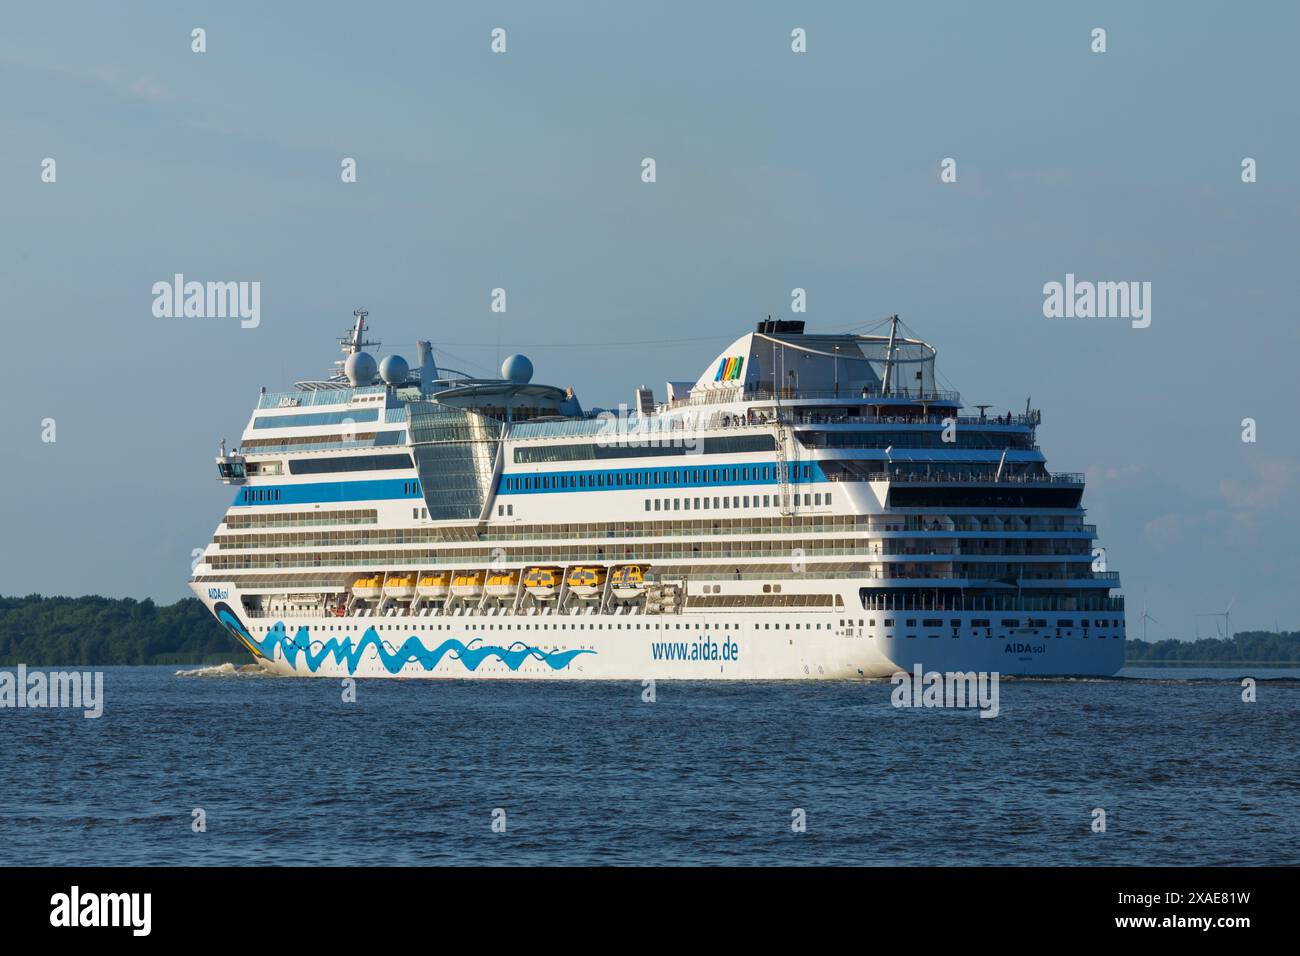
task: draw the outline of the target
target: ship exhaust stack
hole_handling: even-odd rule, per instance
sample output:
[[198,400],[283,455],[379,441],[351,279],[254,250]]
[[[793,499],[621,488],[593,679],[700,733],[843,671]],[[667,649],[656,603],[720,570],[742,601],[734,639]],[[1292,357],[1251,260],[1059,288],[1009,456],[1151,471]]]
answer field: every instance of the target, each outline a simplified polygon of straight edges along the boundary
[[420,371],[420,390],[422,395],[426,396],[430,393],[433,383],[437,377],[437,368],[433,358],[431,343],[427,341],[421,341],[416,344]]

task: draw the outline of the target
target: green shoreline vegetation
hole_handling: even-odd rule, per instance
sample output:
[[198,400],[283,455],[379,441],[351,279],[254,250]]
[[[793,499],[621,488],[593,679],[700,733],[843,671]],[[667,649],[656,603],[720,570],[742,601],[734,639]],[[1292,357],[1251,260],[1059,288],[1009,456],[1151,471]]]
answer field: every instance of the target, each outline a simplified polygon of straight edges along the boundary
[[[72,598],[31,596],[0,598],[0,666],[84,666],[249,663],[249,653],[213,619],[198,599],[190,598],[160,607],[151,600],[118,599],[90,596]],[[1300,632],[1245,631],[1234,635],[1232,639],[1204,638],[1193,641],[1166,640],[1147,642],[1131,638],[1127,643],[1127,664],[1137,666],[1230,666],[1245,665],[1300,666]]]
[[249,663],[250,654],[212,618],[198,599],[187,598],[170,605],[158,606],[151,600],[118,599],[90,596],[70,598],[33,596],[0,598],[0,665],[59,666],[109,666],[113,665]]

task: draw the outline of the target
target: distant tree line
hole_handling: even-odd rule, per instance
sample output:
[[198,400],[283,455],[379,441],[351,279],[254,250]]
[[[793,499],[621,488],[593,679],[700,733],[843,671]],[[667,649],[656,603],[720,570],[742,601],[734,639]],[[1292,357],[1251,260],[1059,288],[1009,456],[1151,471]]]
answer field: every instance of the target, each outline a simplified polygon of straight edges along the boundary
[[247,662],[249,653],[213,619],[204,606],[195,598],[186,598],[172,605],[156,606],[152,600],[116,599],[93,596],[71,598],[33,595],[0,599],[0,665],[56,666],[238,662]]
[[1300,632],[1245,631],[1234,634],[1232,638],[1203,638],[1192,641],[1169,639],[1153,642],[1130,638],[1126,643],[1127,661],[1133,664],[1171,662],[1203,663],[1225,662],[1268,663],[1300,663]]

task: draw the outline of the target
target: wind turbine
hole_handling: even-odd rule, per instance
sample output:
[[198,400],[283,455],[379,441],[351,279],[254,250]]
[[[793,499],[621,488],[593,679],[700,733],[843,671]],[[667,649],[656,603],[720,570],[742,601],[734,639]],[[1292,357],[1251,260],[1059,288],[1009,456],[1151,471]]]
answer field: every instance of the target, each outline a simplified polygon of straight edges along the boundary
[[[1198,617],[1212,617],[1217,618],[1222,617],[1224,620],[1224,629],[1227,631],[1226,636],[1228,640],[1232,640],[1232,632],[1230,620],[1230,614],[1231,608],[1235,602],[1237,594],[1236,593],[1222,612],[1207,612],[1196,615]],[[1216,630],[1218,630],[1218,623],[1216,620]],[[1223,636],[1222,631],[1220,631],[1220,636]]]
[[1144,586],[1144,598],[1142,616],[1142,639],[1145,643],[1147,639],[1147,621],[1158,624],[1159,622],[1147,613],[1146,589]]

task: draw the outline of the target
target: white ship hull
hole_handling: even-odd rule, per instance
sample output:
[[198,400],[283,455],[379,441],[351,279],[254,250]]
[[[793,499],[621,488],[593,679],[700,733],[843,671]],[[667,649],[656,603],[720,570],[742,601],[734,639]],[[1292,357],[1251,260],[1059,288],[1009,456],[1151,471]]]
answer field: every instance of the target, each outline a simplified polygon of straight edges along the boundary
[[1056,634],[1055,629],[974,628],[970,612],[946,612],[943,632],[911,638],[885,636],[883,629],[860,626],[842,612],[682,613],[667,615],[584,614],[548,615],[417,615],[267,618],[241,621],[234,602],[213,600],[199,593],[212,612],[268,669],[283,676],[426,679],[657,680],[833,680],[883,678],[919,665],[926,671],[980,671],[1010,676],[1112,676],[1124,665],[1123,635]]

